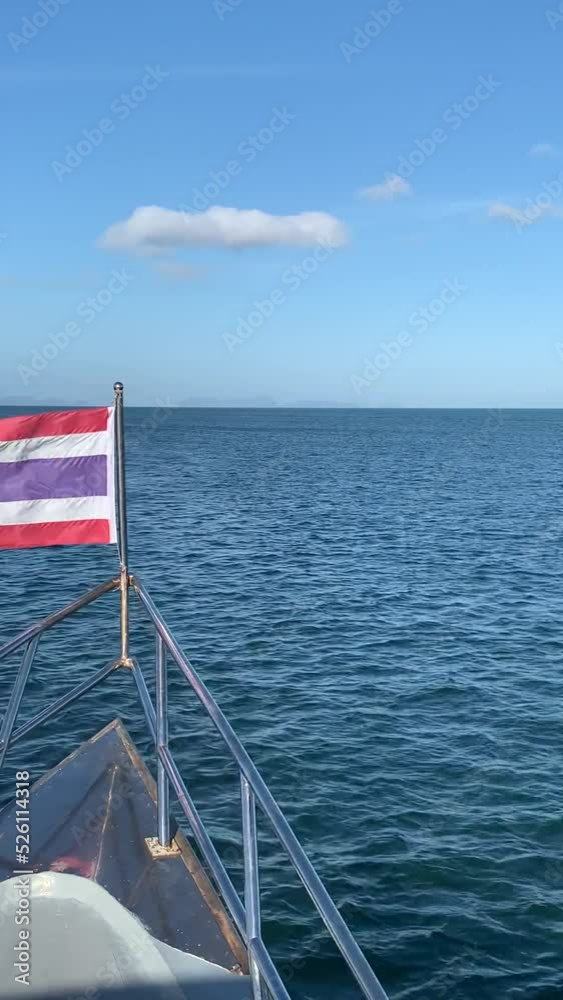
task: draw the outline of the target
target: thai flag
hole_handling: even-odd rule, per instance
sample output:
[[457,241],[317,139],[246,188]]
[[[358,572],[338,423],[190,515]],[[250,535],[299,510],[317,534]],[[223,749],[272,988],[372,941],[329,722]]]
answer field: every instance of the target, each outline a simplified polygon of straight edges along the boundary
[[18,548],[77,544],[112,543],[116,541],[114,489],[114,407],[45,413],[0,419],[0,548]]

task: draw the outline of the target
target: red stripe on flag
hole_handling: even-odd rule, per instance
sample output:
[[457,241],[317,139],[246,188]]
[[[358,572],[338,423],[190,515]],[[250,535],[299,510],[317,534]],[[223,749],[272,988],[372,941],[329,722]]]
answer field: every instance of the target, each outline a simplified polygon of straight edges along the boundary
[[109,413],[107,407],[42,413],[0,419],[0,441],[10,441],[34,438],[98,432],[107,430]]
[[91,519],[60,522],[54,522],[8,525],[0,525],[0,548],[18,548],[41,547],[57,545],[88,544],[110,544],[109,522],[104,519]]

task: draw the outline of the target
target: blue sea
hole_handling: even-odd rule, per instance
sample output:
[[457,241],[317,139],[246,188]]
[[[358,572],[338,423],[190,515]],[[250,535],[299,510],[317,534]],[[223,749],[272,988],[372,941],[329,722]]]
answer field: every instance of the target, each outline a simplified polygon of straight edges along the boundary
[[[127,417],[131,568],[141,575],[172,628],[261,770],[392,1000],[559,1000],[563,997],[563,411],[128,409]],[[292,996],[308,1000],[351,1000],[359,995],[285,859],[260,821],[265,937],[282,966]],[[193,795],[235,880],[240,880],[240,814],[237,775],[199,704],[171,666],[171,742]],[[0,553],[0,641],[117,571],[117,556],[112,546]],[[118,714],[148,758],[151,750],[129,675],[124,672],[12,750],[3,775],[3,802],[10,794],[15,767],[29,769],[34,779]],[[118,652],[116,594],[45,636],[23,703],[22,721]],[[155,645],[139,608],[132,606],[132,650],[151,673]],[[4,700],[19,659],[1,665],[0,694]]]

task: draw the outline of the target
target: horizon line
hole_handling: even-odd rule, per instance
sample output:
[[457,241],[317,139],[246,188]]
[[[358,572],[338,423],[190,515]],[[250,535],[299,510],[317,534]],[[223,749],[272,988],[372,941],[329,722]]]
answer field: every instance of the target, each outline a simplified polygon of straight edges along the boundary
[[[448,406],[420,405],[356,406],[344,404],[323,405],[311,404],[282,404],[264,405],[242,404],[222,404],[218,403],[208,404],[170,403],[154,401],[150,403],[126,403],[126,409],[193,410],[249,410],[280,411],[307,410],[368,412],[373,411],[415,411],[419,410],[440,411],[465,411],[469,410],[482,411],[555,411],[563,410],[563,402],[561,406],[505,405],[482,405]],[[65,407],[80,409],[109,405],[97,402],[55,401],[57,402],[43,401],[20,403],[3,402],[0,398],[0,408],[24,410],[30,407]]]

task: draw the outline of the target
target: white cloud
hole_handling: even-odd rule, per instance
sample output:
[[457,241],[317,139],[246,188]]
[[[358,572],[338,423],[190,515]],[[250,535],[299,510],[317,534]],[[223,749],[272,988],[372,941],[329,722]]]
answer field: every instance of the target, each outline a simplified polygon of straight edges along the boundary
[[552,158],[558,156],[558,150],[551,143],[539,143],[532,146],[528,151],[529,156],[537,158]]
[[524,213],[507,203],[503,202],[494,202],[489,207],[489,217],[503,221],[515,223],[521,223],[525,224],[529,222]]
[[255,209],[250,210],[213,206],[200,213],[167,209],[159,206],[138,207],[128,219],[111,225],[99,239],[98,246],[106,250],[148,255],[167,254],[184,247],[214,247],[234,249],[265,246],[313,246],[322,241],[341,247],[346,241],[346,230],[343,224],[333,216],[322,212],[309,212],[288,216],[274,216]]
[[411,185],[405,180],[397,175],[389,175],[385,181],[379,184],[364,188],[359,192],[360,196],[369,200],[382,201],[390,201],[402,196],[411,194],[412,190]]
[[513,223],[519,228],[525,225],[530,225],[546,217],[563,219],[563,209],[551,202],[539,205],[535,202],[530,202],[530,206],[525,209],[518,209],[506,202],[494,202],[489,207],[489,217],[495,219]]

